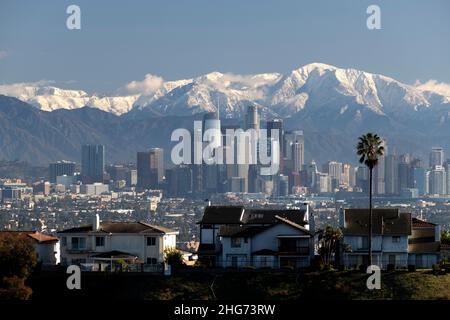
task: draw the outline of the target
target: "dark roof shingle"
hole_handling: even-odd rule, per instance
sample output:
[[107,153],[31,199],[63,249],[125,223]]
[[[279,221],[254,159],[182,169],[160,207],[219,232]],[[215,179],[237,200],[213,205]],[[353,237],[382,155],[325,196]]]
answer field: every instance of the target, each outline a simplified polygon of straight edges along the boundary
[[[384,208],[377,208],[373,210],[373,217],[372,222],[373,234],[384,235],[411,235],[411,213],[399,213],[398,209]],[[351,234],[357,235],[368,234],[369,230],[369,209],[344,209],[345,215],[345,223],[344,234],[350,235]]]

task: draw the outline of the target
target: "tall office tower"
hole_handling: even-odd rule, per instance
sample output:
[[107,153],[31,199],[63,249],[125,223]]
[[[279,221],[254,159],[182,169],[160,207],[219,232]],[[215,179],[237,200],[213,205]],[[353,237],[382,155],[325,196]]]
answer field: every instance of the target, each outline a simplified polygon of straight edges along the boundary
[[338,183],[339,185],[342,181],[342,162],[330,161],[328,163],[328,170],[327,172],[329,173],[330,179],[334,179],[338,181]]
[[373,190],[374,194],[378,195],[382,195],[385,194],[385,159],[388,154],[387,144],[386,141],[383,141],[382,144],[383,145],[385,150],[385,154],[383,156],[379,157],[377,166],[374,168],[373,173]]
[[398,160],[396,155],[387,155],[385,159],[385,190],[386,194],[391,195],[395,195],[399,194],[398,171]]
[[163,149],[159,148],[153,148],[146,152],[138,152],[137,155],[137,186],[141,188],[158,188],[163,181],[164,173],[164,168]]
[[289,180],[288,176],[280,174],[280,175],[277,176],[277,195],[280,196],[287,196],[289,193]]
[[303,153],[301,157],[303,160],[303,165],[304,163],[304,138],[303,131],[299,130],[296,130],[292,131],[288,131],[284,132],[284,143],[283,141],[284,147],[283,146],[284,153],[284,157],[289,160],[293,159],[292,152],[292,145],[296,142],[300,142],[303,146]]
[[341,180],[341,184],[347,187],[354,186],[351,184],[351,180],[354,180],[354,171],[351,169],[353,169],[351,165],[347,163],[342,165],[342,171]]
[[316,175],[316,192],[321,193],[327,193],[331,191],[331,181],[330,176],[326,173],[317,172]]
[[259,172],[258,165],[254,164],[250,164],[252,165],[249,165],[248,178],[248,192],[251,193],[255,193],[259,192],[258,187],[258,180]]
[[426,182],[426,173],[424,168],[418,167],[414,167],[412,168],[413,174],[413,180],[414,182],[413,187],[417,189],[418,189],[419,196],[420,195],[424,195],[426,194],[426,190],[425,186]]
[[64,160],[60,161],[55,162],[57,163],[50,163],[49,166],[49,179],[51,183],[56,183],[56,177],[65,175],[69,176],[73,176],[75,172],[75,162],[68,161]]
[[207,194],[217,193],[219,185],[219,165],[215,164],[204,164],[203,167],[203,173],[204,189]]
[[105,161],[105,147],[102,145],[82,145],[82,163],[81,170],[82,180],[84,184],[88,183],[103,182],[104,177]]
[[314,191],[316,187],[317,175],[318,171],[316,163],[313,159],[310,164],[306,165],[305,166],[306,175],[307,175],[306,187],[310,188],[310,190]]
[[222,145],[221,123],[220,121],[218,112],[211,112],[205,114],[203,118],[203,141],[211,141],[205,144],[211,144],[216,148]]
[[369,187],[368,185],[369,181],[369,170],[366,166],[360,165],[362,166],[358,166],[356,172],[356,187],[360,188],[364,193],[368,193]]
[[295,137],[296,139],[292,144],[292,172],[296,172],[298,173],[302,168],[304,164],[304,142],[303,135],[298,135]]
[[349,186],[353,188],[356,186],[356,172],[357,168],[353,167],[352,166],[349,172]]
[[409,163],[401,162],[398,165],[398,178],[399,190],[400,192],[405,189],[412,188],[413,186],[413,180],[411,166]]
[[425,173],[425,188],[424,186],[425,191],[424,194],[426,195],[430,194],[430,190],[431,172],[430,170],[426,170]]
[[244,124],[244,128],[245,130],[250,129],[254,129],[258,131],[259,131],[260,127],[260,120],[257,106],[250,106],[247,108],[247,112],[245,116]]
[[137,170],[133,169],[131,169],[127,174],[126,182],[127,186],[136,186],[137,182]]
[[108,166],[106,170],[109,174],[111,179],[115,181],[126,180],[127,178],[127,174],[129,170],[128,168],[123,166],[124,165],[110,165],[112,166]]
[[193,185],[192,180],[192,172],[191,168],[187,165],[180,165],[166,171],[167,179],[167,190],[169,195],[175,197],[182,197],[192,193],[192,189]]
[[433,195],[443,195],[447,193],[446,189],[447,183],[447,179],[445,170],[443,166],[434,165],[434,169],[431,170],[430,175],[430,191],[429,193]]
[[278,132],[278,139],[279,149],[280,153],[278,158],[281,159],[283,154],[284,154],[283,147],[284,136],[283,123],[281,119],[273,119],[275,120],[267,121],[266,124],[267,133],[268,141],[268,149],[270,153],[268,154],[271,154],[271,146],[272,130],[277,130]]
[[433,147],[431,152],[430,155],[430,167],[431,169],[435,167],[436,166],[443,166],[444,162],[444,157],[445,157],[444,153],[444,149],[441,147]]

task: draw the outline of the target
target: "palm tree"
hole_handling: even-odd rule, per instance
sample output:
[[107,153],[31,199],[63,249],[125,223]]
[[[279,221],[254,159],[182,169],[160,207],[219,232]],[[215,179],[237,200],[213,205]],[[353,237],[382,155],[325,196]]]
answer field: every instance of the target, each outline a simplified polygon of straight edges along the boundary
[[372,185],[373,171],[374,167],[378,164],[378,158],[384,155],[384,151],[383,142],[377,134],[373,133],[368,133],[361,136],[357,145],[357,155],[360,156],[359,162],[365,164],[369,169],[369,242],[369,265],[372,265]]

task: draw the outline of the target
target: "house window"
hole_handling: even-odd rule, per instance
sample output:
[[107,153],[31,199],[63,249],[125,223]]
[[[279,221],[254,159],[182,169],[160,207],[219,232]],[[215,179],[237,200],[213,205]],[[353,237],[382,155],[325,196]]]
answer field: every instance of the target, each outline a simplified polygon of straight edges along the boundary
[[85,250],[86,248],[86,238],[82,237],[72,237],[71,240],[71,248],[74,250]]
[[248,238],[246,236],[244,239],[244,243],[248,243]]
[[147,237],[147,246],[155,246],[156,244],[156,238],[154,237]]
[[101,236],[97,236],[96,239],[96,247],[104,247],[105,245],[105,237]]
[[67,245],[67,238],[66,237],[62,237],[61,240],[63,248],[64,247],[68,246]]
[[393,236],[392,238],[392,242],[395,243],[400,243],[400,236]]
[[362,238],[361,236],[361,247],[360,249],[364,250],[368,250],[369,244],[369,240],[367,236],[363,236]]
[[231,247],[234,248],[240,248],[241,246],[241,238],[235,237],[237,238],[231,238]]
[[158,262],[156,258],[147,258],[147,264],[157,264]]

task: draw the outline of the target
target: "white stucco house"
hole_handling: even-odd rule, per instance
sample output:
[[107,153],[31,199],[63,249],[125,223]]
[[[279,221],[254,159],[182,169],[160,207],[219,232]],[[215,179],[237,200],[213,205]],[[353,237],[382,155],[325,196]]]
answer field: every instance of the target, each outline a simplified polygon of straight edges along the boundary
[[120,260],[124,261],[135,267],[139,265],[143,268],[144,266],[160,264],[164,262],[164,250],[167,248],[176,248],[176,237],[179,232],[160,226],[151,225],[144,222],[100,222],[97,214],[93,224],[69,229],[58,232],[58,236],[61,244],[61,265],[68,265],[75,264],[87,266],[94,270],[107,270],[114,265],[112,264]]
[[[411,218],[411,214],[400,212],[395,208],[391,208],[381,209],[377,208],[373,210],[373,217],[372,224],[373,228],[372,245],[372,255],[373,259],[372,263],[386,269],[390,263],[396,268],[408,266],[408,239],[412,233]],[[347,267],[356,268],[362,265],[367,265],[368,261],[369,241],[368,243],[369,225],[369,209],[340,209],[340,226],[343,231],[343,242],[351,247],[351,252],[344,252],[342,262]]]
[[207,206],[202,219],[199,223],[200,227],[200,244],[198,252],[199,260],[206,265],[222,267],[242,267],[251,266],[259,268],[264,267],[276,268],[288,266],[295,268],[308,267],[314,259],[314,234],[309,229],[311,217],[309,210],[247,209],[241,206]]

